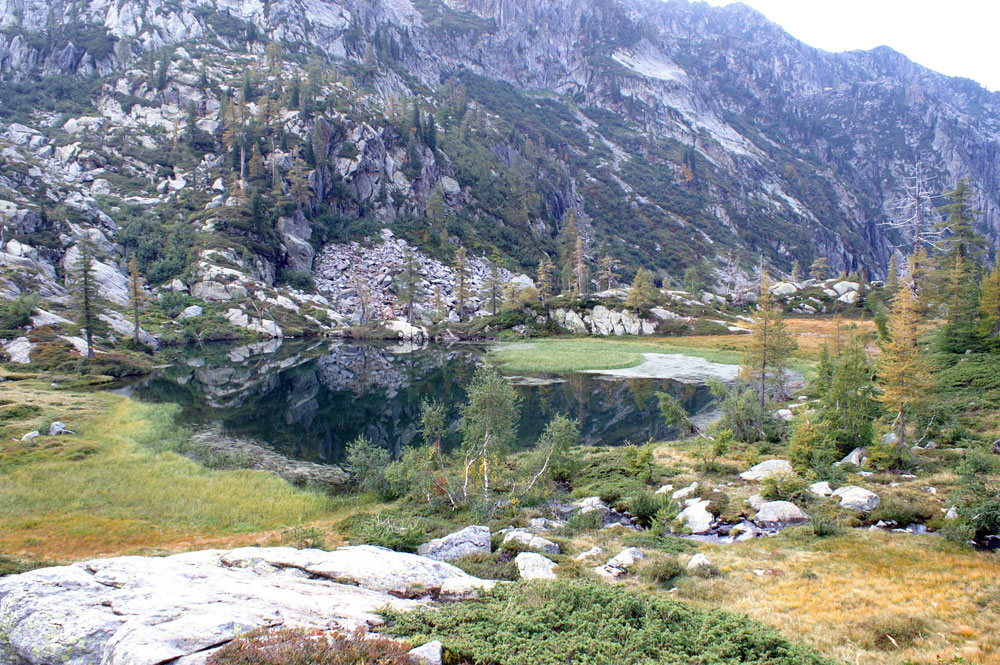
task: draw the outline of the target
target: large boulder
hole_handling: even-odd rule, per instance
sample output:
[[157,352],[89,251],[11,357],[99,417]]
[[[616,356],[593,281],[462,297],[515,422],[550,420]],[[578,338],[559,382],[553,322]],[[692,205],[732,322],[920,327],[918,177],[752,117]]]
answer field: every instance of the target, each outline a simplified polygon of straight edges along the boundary
[[595,567],[594,572],[606,579],[615,579],[630,573],[637,563],[645,558],[644,554],[637,547],[630,547],[624,549],[617,555],[608,560],[606,564],[602,566]]
[[845,486],[834,491],[832,495],[840,498],[840,506],[849,510],[865,513],[868,513],[877,508],[881,501],[878,495],[868,490],[855,486]]
[[452,533],[419,546],[417,550],[417,554],[439,561],[453,561],[468,555],[479,554],[489,554],[491,550],[491,533],[488,526],[469,526],[457,532]]
[[676,518],[683,526],[688,528],[694,534],[700,534],[708,532],[711,528],[715,520],[714,516],[707,510],[709,504],[709,500],[689,500],[690,504],[685,507]]
[[760,481],[772,476],[781,475],[792,475],[794,472],[791,465],[787,460],[779,459],[772,459],[760,463],[754,466],[740,474],[740,478],[749,481]]
[[446,563],[375,547],[344,547],[332,552],[286,548],[245,548],[231,551],[211,550],[164,557],[120,557],[42,569],[0,579],[0,662],[21,665],[83,665],[106,664],[153,665],[171,662],[188,662],[252,629],[275,626],[348,631],[382,622],[377,612],[385,606],[403,611],[423,606],[423,601],[399,597],[416,588],[427,592],[489,585]]
[[809,517],[793,503],[786,501],[769,501],[759,505],[754,521],[758,525],[764,527],[775,527],[809,523]]
[[536,535],[526,530],[520,529],[514,529],[507,532],[503,540],[504,544],[515,542],[520,544],[529,550],[533,550],[548,554],[560,554],[560,548],[558,544]]
[[515,557],[515,561],[519,574],[522,579],[557,579],[554,570],[557,564],[544,556],[540,554],[531,552],[521,552]]

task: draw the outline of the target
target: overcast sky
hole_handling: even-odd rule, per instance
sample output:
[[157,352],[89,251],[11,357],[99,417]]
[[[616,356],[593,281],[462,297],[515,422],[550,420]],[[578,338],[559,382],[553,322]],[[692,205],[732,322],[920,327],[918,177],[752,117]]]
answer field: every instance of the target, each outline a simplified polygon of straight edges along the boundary
[[[831,51],[867,49],[882,45],[890,46],[916,62],[941,73],[973,79],[993,91],[1000,90],[1000,0],[743,0],[744,4],[755,8],[795,37],[812,46]],[[734,0],[706,0],[713,5],[731,5]]]

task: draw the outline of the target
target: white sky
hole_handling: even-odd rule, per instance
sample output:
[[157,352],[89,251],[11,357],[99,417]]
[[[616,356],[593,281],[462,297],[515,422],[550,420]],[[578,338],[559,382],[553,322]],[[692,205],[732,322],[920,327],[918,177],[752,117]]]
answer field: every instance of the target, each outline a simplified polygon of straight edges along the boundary
[[[1000,0],[743,0],[798,39],[812,46],[831,51],[869,49],[882,45],[891,47],[918,63],[944,74],[973,79],[993,91],[1000,90]],[[713,5],[731,5],[734,0],[706,0]]]

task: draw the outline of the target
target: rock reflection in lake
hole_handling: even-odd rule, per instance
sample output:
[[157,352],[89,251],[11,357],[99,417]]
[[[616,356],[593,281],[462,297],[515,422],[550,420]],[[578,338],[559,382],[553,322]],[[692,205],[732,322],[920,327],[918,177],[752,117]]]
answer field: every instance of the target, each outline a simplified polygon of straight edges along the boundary
[[[455,447],[460,441],[457,422],[466,387],[486,351],[477,345],[427,346],[322,340],[291,342],[273,342],[237,347],[208,347],[178,352],[171,365],[121,389],[139,399],[180,404],[182,422],[193,428],[210,425],[230,434],[267,443],[290,457],[319,462],[341,462],[346,443],[363,434],[399,454],[403,446],[419,443],[419,410],[423,399],[437,399],[449,407],[452,426],[445,444]],[[663,389],[676,396],[693,416],[710,411],[711,396],[706,386],[655,379],[639,379],[570,373],[510,377],[524,398],[520,430],[520,446],[531,446],[549,420],[558,412],[580,419],[584,443],[592,445],[618,445],[668,437],[674,432],[661,422],[655,392]]]

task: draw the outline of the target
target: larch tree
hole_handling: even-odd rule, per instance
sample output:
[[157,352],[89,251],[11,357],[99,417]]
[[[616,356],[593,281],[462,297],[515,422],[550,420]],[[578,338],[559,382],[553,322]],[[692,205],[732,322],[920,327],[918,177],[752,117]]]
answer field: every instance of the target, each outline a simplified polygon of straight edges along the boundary
[[1000,265],[984,276],[980,286],[980,296],[979,300],[980,318],[979,331],[984,341],[993,348],[1000,346]]
[[137,259],[134,252],[129,261],[129,299],[133,315],[133,342],[138,349],[141,345],[140,338],[140,312],[147,299],[144,290],[142,277],[139,271]]
[[615,280],[617,264],[614,258],[608,255],[601,257],[598,263],[598,278],[599,282],[603,282],[606,290],[610,290],[613,286]]
[[785,394],[785,384],[786,374],[791,354],[797,347],[797,343],[785,324],[780,306],[776,305],[765,277],[761,284],[761,293],[758,300],[758,309],[751,325],[751,334],[741,367],[741,375],[743,379],[756,385],[761,411],[765,409],[769,394],[782,398]]
[[499,263],[499,256],[495,254],[491,259],[486,278],[483,284],[483,294],[491,303],[491,312],[494,316],[497,314],[499,302],[502,296],[504,283],[501,275]]
[[897,444],[900,449],[905,445],[906,429],[906,412],[922,401],[929,386],[929,374],[918,344],[918,327],[919,317],[911,290],[905,284],[896,295],[889,324],[890,339],[883,344],[883,351],[878,370],[878,377],[881,389],[878,399],[890,413],[895,414]]
[[577,234],[575,246],[572,259],[573,263],[574,286],[573,290],[581,297],[586,296],[588,290],[589,276],[589,271],[587,265],[583,237]]
[[640,268],[637,272],[631,285],[628,290],[625,304],[627,308],[631,309],[637,313],[644,307],[650,306],[655,298],[656,289],[653,280],[653,273],[646,268]]
[[830,267],[829,262],[826,257],[820,256],[813,261],[810,267],[810,275],[813,279],[822,280],[827,278],[830,273]]
[[546,256],[542,260],[539,265],[537,273],[537,286],[542,307],[546,307],[547,299],[552,293],[552,283],[554,267],[550,259]]

